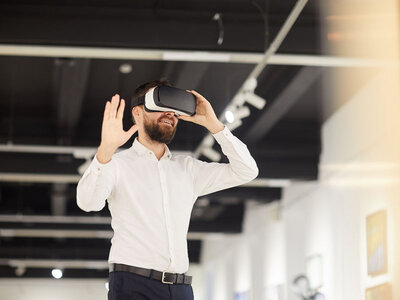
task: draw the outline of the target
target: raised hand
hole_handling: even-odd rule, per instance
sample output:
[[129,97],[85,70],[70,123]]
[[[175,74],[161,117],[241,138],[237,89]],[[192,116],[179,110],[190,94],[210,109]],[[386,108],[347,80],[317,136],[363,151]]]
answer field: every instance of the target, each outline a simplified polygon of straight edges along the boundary
[[194,116],[186,116],[182,115],[177,118],[194,123],[202,126],[207,128],[213,134],[220,131],[224,129],[224,124],[218,120],[218,119],[209,101],[200,94],[193,90],[185,90],[188,92],[192,93],[196,98],[197,103],[196,108],[196,112]]
[[128,131],[124,131],[123,126],[123,114],[125,106],[125,100],[120,98],[118,94],[116,94],[112,97],[111,101],[107,101],[105,108],[103,119],[101,137],[101,143],[98,149],[97,158],[100,163],[106,163],[110,161],[112,156],[117,149],[128,141],[129,138],[138,130],[138,126],[136,124],[131,127]]

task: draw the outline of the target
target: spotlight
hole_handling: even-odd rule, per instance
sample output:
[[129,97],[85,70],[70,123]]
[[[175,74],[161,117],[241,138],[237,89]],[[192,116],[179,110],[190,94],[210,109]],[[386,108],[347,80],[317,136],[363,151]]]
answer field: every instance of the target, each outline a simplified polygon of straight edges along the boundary
[[225,118],[229,123],[233,123],[235,119],[235,117],[232,111],[228,110],[225,113]]
[[53,269],[52,272],[51,271],[53,277],[57,279],[60,279],[63,275],[63,273],[61,269]]
[[253,93],[245,93],[244,96],[245,101],[252,105],[260,110],[265,106],[266,102],[266,100],[259,96]]
[[258,109],[260,110],[265,106],[266,102],[266,100],[259,96],[251,92],[246,91],[238,94],[233,98],[232,102],[237,106],[241,107],[246,102],[252,105]]
[[246,106],[236,107],[228,106],[228,107],[225,113],[225,118],[228,123],[234,123],[235,121],[235,120],[244,118],[250,115],[250,109]]

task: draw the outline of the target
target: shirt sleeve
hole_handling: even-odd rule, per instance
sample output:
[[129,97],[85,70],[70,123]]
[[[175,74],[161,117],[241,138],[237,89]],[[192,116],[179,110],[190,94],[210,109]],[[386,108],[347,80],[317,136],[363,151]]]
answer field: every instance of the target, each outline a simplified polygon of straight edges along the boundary
[[112,191],[115,185],[116,179],[116,164],[114,156],[108,163],[104,164],[100,163],[97,159],[96,154],[91,163],[82,176],[78,183],[76,195],[77,199],[77,205],[83,210],[88,212],[91,211],[100,211],[105,205],[106,199],[110,197]]
[[258,176],[259,171],[256,163],[245,144],[232,134],[230,130],[225,125],[224,129],[212,135],[221,147],[223,153],[227,156],[229,163],[205,162],[197,159],[193,159],[194,188],[196,196],[201,196],[249,182]]

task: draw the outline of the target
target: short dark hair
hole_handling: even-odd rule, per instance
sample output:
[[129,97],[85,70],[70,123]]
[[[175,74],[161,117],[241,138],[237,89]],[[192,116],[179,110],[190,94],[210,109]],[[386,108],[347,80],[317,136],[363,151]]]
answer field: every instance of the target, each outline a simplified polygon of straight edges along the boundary
[[[161,78],[161,79],[148,82],[145,83],[136,88],[133,94],[131,101],[131,113],[132,121],[135,125],[135,121],[132,112],[134,105],[136,99],[143,96],[147,93],[147,91],[154,87],[161,86],[172,86],[168,79],[164,78]],[[144,104],[139,104],[142,105]]]

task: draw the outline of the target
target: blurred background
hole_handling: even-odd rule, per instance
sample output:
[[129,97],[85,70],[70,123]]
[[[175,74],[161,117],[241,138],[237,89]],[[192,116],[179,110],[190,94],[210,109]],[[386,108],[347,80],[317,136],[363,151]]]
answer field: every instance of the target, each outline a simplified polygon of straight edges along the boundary
[[[0,4],[0,299],[86,299],[106,299],[108,284],[108,255],[112,234],[109,211],[85,213],[76,206],[76,184],[95,154],[100,142],[102,116],[105,104],[116,92],[129,103],[135,87],[145,82],[166,77],[176,87],[196,90],[209,100],[217,115],[247,147],[259,165],[259,176],[250,183],[199,198],[194,205],[188,235],[189,271],[196,300],[400,299],[400,197],[399,4],[396,0],[280,1],[276,0],[88,1],[4,0]],[[228,162],[219,146],[205,128],[181,120],[174,140],[169,146],[173,153],[184,153],[206,161]],[[130,110],[125,109],[124,129],[131,127]],[[121,149],[130,148],[135,135]]]

